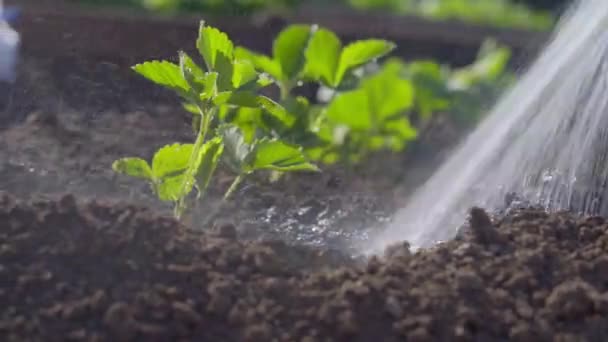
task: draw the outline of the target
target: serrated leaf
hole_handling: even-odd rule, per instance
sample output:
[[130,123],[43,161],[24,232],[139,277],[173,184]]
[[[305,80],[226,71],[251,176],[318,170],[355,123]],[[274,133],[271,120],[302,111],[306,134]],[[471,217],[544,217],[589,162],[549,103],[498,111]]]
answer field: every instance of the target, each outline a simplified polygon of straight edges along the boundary
[[206,63],[208,71],[218,71],[222,74],[222,70],[217,70],[218,56],[222,55],[230,61],[233,57],[234,47],[232,42],[227,35],[214,27],[206,26],[205,25],[204,21],[201,21],[199,28],[199,35],[196,42],[196,47]]
[[179,56],[180,62],[180,66],[182,77],[186,80],[190,87],[196,89],[197,93],[203,91],[205,84],[205,74],[201,68],[183,51],[180,51]]
[[273,44],[273,59],[278,62],[282,71],[282,75],[284,76],[284,81],[295,78],[301,71],[305,63],[305,52],[313,33],[311,26],[297,24],[299,25],[291,25],[279,33]]
[[385,40],[375,39],[369,39],[367,40],[357,41],[345,46],[341,53],[339,65],[334,80],[333,86],[336,87],[341,83],[345,73],[352,69],[363,65],[372,61],[373,60],[384,56],[393,50],[397,46],[393,43]]
[[229,122],[237,126],[240,130],[246,143],[251,143],[255,137],[258,130],[265,127],[262,118],[262,108],[253,108],[241,107],[234,110],[232,115],[228,122]]
[[279,171],[320,171],[317,167],[307,161],[301,149],[278,140],[272,140],[264,139],[257,144],[255,150],[255,157],[251,166],[251,170],[259,170],[263,169]]
[[188,194],[192,189],[192,181],[186,178],[189,177],[188,170],[193,149],[193,144],[184,144],[174,143],[176,144],[167,145],[157,151],[153,158],[152,165],[152,171],[155,181],[157,194],[160,199],[164,201],[176,201],[180,198]]
[[133,66],[132,69],[142,76],[155,83],[180,93],[180,95],[185,95],[190,89],[190,88],[187,82],[182,76],[180,66],[168,61],[149,61]]
[[356,90],[342,93],[336,96],[327,108],[327,118],[334,123],[342,124],[356,130],[364,130],[371,129],[372,125],[372,115],[369,109],[368,97],[364,89],[358,89]]
[[284,76],[281,69],[281,65],[276,61],[267,56],[260,54],[254,52],[243,47],[235,47],[235,57],[240,60],[248,60],[252,62],[255,68],[268,74],[272,77],[277,80],[282,80]]
[[381,73],[372,78],[364,81],[363,85],[367,98],[369,110],[381,120],[383,120],[398,113],[402,112],[412,107],[414,100],[414,87],[409,81],[387,73]]
[[223,138],[224,147],[223,160],[234,172],[241,174],[243,170],[243,166],[247,164],[249,157],[250,159],[251,146],[245,142],[245,139],[242,133],[238,127],[234,125],[223,125],[218,128],[218,134]]
[[214,98],[217,94],[218,91],[217,86],[218,73],[216,72],[207,72],[204,76],[204,84],[203,93],[199,95],[201,100],[208,100]]
[[326,29],[321,28],[314,33],[305,52],[306,62],[304,74],[308,77],[322,82],[325,86],[333,87],[335,80],[335,76],[338,69],[342,44],[339,38],[332,32]]
[[215,71],[218,73],[216,85],[219,92],[227,91],[231,91],[235,89],[233,80],[234,74],[234,67],[233,60],[221,53],[218,53],[216,57],[216,64]]
[[155,187],[158,198],[163,201],[176,201],[183,196],[191,191],[191,187],[186,191],[184,190],[183,185],[187,175],[184,172],[165,177],[162,179],[158,180]]
[[193,148],[193,144],[184,144],[174,143],[176,144],[167,145],[158,150],[155,154],[152,163],[152,174],[155,179],[160,179],[182,172],[188,168]]
[[263,96],[258,96],[257,101],[258,105],[264,109],[275,118],[285,125],[289,127],[295,122],[296,118],[291,114],[283,107],[278,103],[267,97]]
[[233,66],[233,70],[232,81],[234,89],[238,89],[242,86],[252,81],[256,80],[258,74],[255,69],[254,65],[248,60],[235,60]]
[[152,171],[150,167],[146,161],[140,158],[123,158],[113,162],[112,168],[115,172],[127,175],[132,177],[144,179],[149,180],[153,179]]
[[216,169],[224,148],[221,137],[215,137],[204,144],[201,149],[195,165],[195,178],[196,186],[200,194],[205,192]]

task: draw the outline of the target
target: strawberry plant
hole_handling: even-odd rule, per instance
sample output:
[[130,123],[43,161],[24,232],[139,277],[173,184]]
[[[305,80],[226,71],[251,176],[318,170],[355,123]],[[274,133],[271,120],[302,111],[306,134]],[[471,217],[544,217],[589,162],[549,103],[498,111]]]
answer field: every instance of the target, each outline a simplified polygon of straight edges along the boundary
[[385,64],[380,71],[369,77],[362,79],[360,86],[353,90],[338,93],[328,105],[322,120],[318,127],[318,134],[326,142],[325,146],[307,151],[313,158],[328,163],[340,160],[351,163],[358,163],[369,153],[384,149],[399,151],[403,149],[407,143],[417,137],[417,132],[404,113],[412,108],[414,103],[414,88],[411,82],[401,77],[394,62]]
[[[353,107],[317,105],[313,105],[305,98],[292,95],[294,88],[305,82],[313,82],[330,89],[335,94],[356,89],[360,84],[361,80],[356,70],[390,53],[396,46],[391,42],[379,39],[368,39],[356,41],[345,45],[333,31],[312,25],[291,25],[279,33],[273,44],[272,56],[268,56],[251,51],[243,47],[238,47],[236,54],[252,63],[256,69],[269,75],[280,90],[280,103],[292,118],[285,126],[286,121],[271,123],[268,127],[284,140],[304,146],[308,157],[330,163],[335,161],[335,151],[348,145],[350,149],[363,152],[363,148],[337,141],[330,137],[336,132],[345,128],[353,132],[360,132],[361,139],[366,140],[365,135],[372,132],[380,133],[378,125],[368,127],[370,131],[362,131],[361,126],[349,127],[350,123],[368,121],[373,114],[369,112],[352,111]],[[242,117],[255,117],[258,122],[264,116],[262,108],[254,115],[251,111],[239,109],[235,117],[243,122]],[[328,113],[335,117],[340,110],[344,111],[341,116],[351,116],[352,120],[339,127],[328,117]],[[351,93],[351,98],[364,99],[367,93],[363,90]],[[372,84],[388,83],[383,85],[390,88],[390,82],[395,80],[384,77]],[[332,112],[327,111],[331,106]]]
[[[224,198],[228,199],[243,180],[253,172],[266,171],[275,176],[294,171],[319,171],[309,160],[330,164],[337,162],[358,163],[368,154],[383,149],[402,151],[418,134],[418,130],[434,113],[447,110],[469,118],[480,112],[476,100],[505,76],[504,69],[509,56],[508,50],[487,46],[483,48],[477,61],[469,67],[451,70],[429,61],[406,63],[398,59],[389,59],[373,73],[363,71],[395,48],[393,43],[379,39],[360,40],[346,45],[331,31],[312,25],[292,25],[281,31],[274,42],[270,57],[233,44],[226,34],[201,22],[196,47],[204,64],[203,68],[184,52],[179,52],[179,64],[168,61],[150,61],[135,65],[132,70],[153,82],[175,92],[184,101],[184,108],[193,115],[194,142],[170,144],[159,149],[150,162],[138,157],[121,158],[112,164],[116,172],[147,180],[160,200],[174,202],[175,216],[179,218],[187,207],[186,201],[194,190],[199,200],[204,195],[220,162],[236,175]],[[295,88],[306,82],[312,82],[329,90],[331,96],[325,101],[313,104],[306,98],[294,95]],[[277,101],[260,93],[272,84],[279,89]],[[413,117],[419,121],[416,128],[409,120]]]
[[193,114],[193,125],[196,136],[194,143],[177,143],[162,147],[154,155],[150,164],[144,159],[133,157],[119,159],[113,163],[113,169],[117,172],[148,181],[160,200],[174,202],[175,216],[179,218],[187,207],[186,199],[193,190],[197,190],[197,199],[204,194],[220,161],[224,162],[237,176],[224,196],[226,200],[246,176],[258,170],[295,171],[318,171],[317,167],[306,160],[300,147],[282,141],[276,137],[255,135],[246,140],[239,127],[224,121],[224,113],[233,108],[262,108],[270,115],[274,115],[278,121],[285,119],[286,110],[269,98],[258,94],[258,90],[270,84],[266,77],[258,73],[250,62],[236,57],[233,44],[226,34],[201,22],[196,47],[206,66],[202,68],[184,52],[179,52],[179,65],[168,61],[151,61],[133,66],[133,70],[150,81],[174,91],[183,99],[185,108]]
[[429,60],[406,63],[401,63],[400,67],[402,76],[414,84],[416,94],[415,99],[415,112],[417,116],[418,125],[424,126],[435,112],[449,112],[457,124],[468,125],[476,123],[483,112],[484,106],[490,103],[499,96],[502,91],[513,82],[514,76],[506,70],[511,54],[510,49],[498,45],[492,40],[488,40],[482,45],[477,58],[472,64],[464,67],[452,69]]

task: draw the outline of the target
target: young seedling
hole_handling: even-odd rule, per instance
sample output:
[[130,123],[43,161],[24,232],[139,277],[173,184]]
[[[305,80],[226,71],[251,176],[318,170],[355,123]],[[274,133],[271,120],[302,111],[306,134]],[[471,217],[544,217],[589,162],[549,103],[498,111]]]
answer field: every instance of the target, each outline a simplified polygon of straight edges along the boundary
[[[314,151],[310,155],[315,156],[314,152],[331,143],[317,127],[325,118],[325,105],[311,105],[306,98],[292,95],[292,91],[296,86],[305,82],[314,82],[338,92],[355,88],[359,81],[352,71],[390,53],[395,48],[394,44],[386,40],[374,39],[360,40],[344,46],[340,39],[332,31],[312,25],[291,25],[279,33],[273,44],[272,57],[254,52],[242,47],[236,49],[237,55],[250,61],[257,69],[269,75],[280,90],[280,103],[287,111],[286,115],[294,118],[286,124],[285,120],[278,122],[264,118],[264,113],[260,112],[253,115],[251,111],[241,110],[233,116],[234,121],[245,122],[253,117],[258,121],[264,121],[267,129],[284,140],[304,146],[307,152]],[[344,113],[344,115],[359,115],[356,113]]]
[[414,101],[414,88],[410,81],[400,77],[398,64],[386,63],[379,72],[367,78],[363,79],[359,88],[337,94],[326,109],[324,119],[318,128],[318,134],[327,142],[327,146],[307,151],[314,158],[328,163],[339,160],[351,163],[359,162],[370,152],[386,148],[396,151],[402,150],[408,142],[417,137],[417,131],[410,123],[405,113],[413,107]]
[[[179,52],[179,65],[168,61],[151,61],[133,66],[135,72],[157,84],[175,91],[185,102],[184,107],[193,114],[193,125],[196,136],[194,144],[174,144],[163,147],[155,153],[151,165],[141,158],[124,158],[113,162],[113,169],[117,172],[147,180],[160,200],[175,202],[174,213],[179,219],[186,208],[186,199],[193,189],[197,190],[199,199],[205,194],[219,162],[224,161],[238,174],[223,198],[227,199],[246,176],[254,171],[264,169],[277,169],[283,171],[318,171],[316,167],[306,161],[300,148],[288,145],[276,139],[253,136],[250,143],[245,145],[243,136],[236,126],[222,122],[222,114],[229,108],[240,108],[263,109],[278,120],[286,120],[286,110],[269,98],[256,94],[259,89],[270,84],[268,79],[258,73],[249,61],[237,58],[234,53],[234,46],[226,34],[201,22],[196,46],[205,63],[205,70],[197,65],[185,52]],[[221,125],[215,129],[211,126],[218,118]]]

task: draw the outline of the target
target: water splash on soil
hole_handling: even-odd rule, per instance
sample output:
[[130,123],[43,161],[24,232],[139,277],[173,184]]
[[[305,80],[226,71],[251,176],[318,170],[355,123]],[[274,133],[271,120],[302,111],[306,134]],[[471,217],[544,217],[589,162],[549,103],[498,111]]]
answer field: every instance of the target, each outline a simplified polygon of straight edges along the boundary
[[376,252],[397,241],[407,240],[414,246],[423,247],[454,237],[459,225],[463,223],[468,209],[473,206],[482,206],[496,209],[504,205],[505,194],[518,193],[550,210],[567,209],[587,213],[608,212],[608,204],[602,203],[601,192],[594,190],[605,188],[608,178],[607,158],[608,130],[608,81],[608,2],[604,0],[588,0],[574,3],[557,28],[556,34],[513,89],[502,98],[489,115],[427,182],[410,199],[409,204],[395,215],[393,223],[372,240],[371,250]]

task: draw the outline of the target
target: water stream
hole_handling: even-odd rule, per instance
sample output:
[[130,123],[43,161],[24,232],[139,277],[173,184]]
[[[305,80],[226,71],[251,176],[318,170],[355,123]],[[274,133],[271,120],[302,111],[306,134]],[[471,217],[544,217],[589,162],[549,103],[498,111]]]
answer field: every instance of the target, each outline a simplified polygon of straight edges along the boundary
[[390,225],[372,239],[372,243],[364,248],[367,252],[379,252],[391,243],[406,240],[414,247],[425,247],[454,237],[460,225],[465,222],[468,210],[474,205],[494,210],[504,205],[505,195],[515,193],[549,210],[566,209],[588,213],[608,213],[608,205],[601,200],[608,173],[607,157],[608,145],[608,51],[608,0],[586,0],[573,3],[569,11],[563,17],[550,41],[513,88],[501,98],[486,118],[436,172],[409,200],[408,205],[396,213]]

